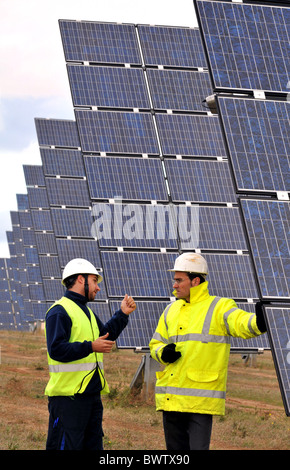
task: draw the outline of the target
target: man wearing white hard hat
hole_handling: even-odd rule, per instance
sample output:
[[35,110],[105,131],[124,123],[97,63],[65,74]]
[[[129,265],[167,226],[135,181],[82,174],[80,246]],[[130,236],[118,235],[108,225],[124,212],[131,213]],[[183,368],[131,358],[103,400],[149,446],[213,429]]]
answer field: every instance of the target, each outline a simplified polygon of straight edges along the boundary
[[230,350],[230,336],[247,339],[265,333],[266,329],[260,302],[256,303],[256,313],[249,313],[238,308],[234,300],[215,296],[209,294],[207,281],[208,267],[205,258],[196,253],[184,253],[176,259],[174,268],[169,270],[174,272],[173,288],[177,300],[167,306],[160,318],[157,328],[150,343],[151,356],[166,367],[157,374],[155,394],[157,411],[163,411],[163,422],[166,445],[168,450],[209,450],[213,415],[224,415],[228,361]]
[[45,391],[49,401],[49,424],[46,448],[50,450],[103,450],[102,435],[102,422],[103,408],[100,394],[110,393],[104,374],[103,365],[103,353],[110,353],[116,339],[127,325],[129,316],[136,308],[134,299],[126,294],[119,309],[111,319],[104,325],[88,306],[86,302],[93,301],[100,288],[99,284],[103,278],[89,261],[81,258],[77,258],[70,261],[64,268],[62,279],[62,283],[67,289],[63,297],[50,308],[46,315],[45,327],[48,361],[50,378]]

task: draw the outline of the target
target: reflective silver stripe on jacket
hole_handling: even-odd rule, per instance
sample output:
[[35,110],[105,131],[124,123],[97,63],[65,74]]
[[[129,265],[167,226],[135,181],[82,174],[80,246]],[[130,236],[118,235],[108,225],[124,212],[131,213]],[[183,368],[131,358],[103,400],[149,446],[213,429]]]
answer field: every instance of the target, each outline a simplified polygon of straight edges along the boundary
[[220,297],[216,296],[211,303],[208,309],[205,320],[203,325],[202,334],[204,338],[204,339],[200,340],[205,343],[211,342],[209,332],[210,326],[212,319],[214,309],[216,305],[220,299]]
[[167,330],[168,332],[167,318],[168,312],[170,308],[173,304],[175,302],[173,302],[169,304],[166,308],[164,312],[164,322]]
[[98,363],[99,368],[103,370],[103,365],[102,361],[97,363],[84,363],[76,364],[66,363],[51,365],[49,365],[49,372],[53,373],[68,372],[74,372],[91,371],[95,369]]
[[208,398],[214,398],[225,399],[226,397],[226,392],[222,391],[211,390],[203,389],[188,388],[170,387],[157,387],[159,386],[155,387],[155,393],[158,394],[169,394],[185,396],[196,396]]
[[[230,338],[226,336],[220,335],[210,335],[209,332],[210,326],[212,319],[213,313],[216,306],[221,297],[216,296],[212,301],[208,309],[203,326],[202,333],[191,333],[183,335],[178,335],[170,336],[168,340],[161,335],[157,332],[154,333],[153,338],[166,344],[173,343],[188,341],[200,341],[204,343],[209,343],[207,342],[230,344]],[[167,317],[170,308],[174,302],[167,306],[164,312],[164,320],[167,331],[168,331]],[[227,312],[229,314],[237,308],[233,308]],[[229,329],[227,323],[226,324],[227,331],[229,335]],[[159,360],[157,354],[158,350],[156,350],[156,354],[157,360]]]
[[230,336],[231,332],[230,334],[230,329],[228,323],[228,317],[233,311],[237,310],[237,307],[234,307],[232,308],[226,312],[224,313],[223,317],[224,321],[227,331],[227,332]]

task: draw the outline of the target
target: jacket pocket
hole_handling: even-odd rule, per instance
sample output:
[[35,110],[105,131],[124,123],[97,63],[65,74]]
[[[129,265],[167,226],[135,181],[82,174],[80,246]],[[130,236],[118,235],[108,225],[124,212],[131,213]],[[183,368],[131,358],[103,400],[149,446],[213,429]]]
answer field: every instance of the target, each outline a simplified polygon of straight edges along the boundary
[[203,370],[189,369],[187,372],[187,377],[191,380],[195,382],[204,383],[208,383],[216,381],[218,379],[219,375],[218,371],[207,370]]

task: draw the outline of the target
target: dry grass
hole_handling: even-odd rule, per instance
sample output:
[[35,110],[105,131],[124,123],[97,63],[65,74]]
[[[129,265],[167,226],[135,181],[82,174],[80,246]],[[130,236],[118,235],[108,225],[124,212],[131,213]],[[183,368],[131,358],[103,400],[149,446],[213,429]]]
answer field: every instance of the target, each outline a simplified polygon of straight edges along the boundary
[[[224,449],[289,450],[290,422],[285,414],[270,351],[258,356],[254,366],[246,366],[239,355],[231,355],[230,359],[226,413],[226,417],[215,417],[214,422],[211,449],[216,450]],[[0,433],[0,450],[31,450],[44,449],[45,445],[48,419],[47,400],[43,393],[48,378],[45,342],[43,333],[28,333],[0,331],[1,356],[0,403],[1,414]],[[165,450],[161,413],[156,413],[153,397],[146,401],[139,395],[133,395],[130,391],[129,386],[140,362],[140,356],[129,350],[117,350],[105,357],[105,367],[107,379],[110,385],[111,395],[103,399],[104,405],[104,445],[106,450]]]

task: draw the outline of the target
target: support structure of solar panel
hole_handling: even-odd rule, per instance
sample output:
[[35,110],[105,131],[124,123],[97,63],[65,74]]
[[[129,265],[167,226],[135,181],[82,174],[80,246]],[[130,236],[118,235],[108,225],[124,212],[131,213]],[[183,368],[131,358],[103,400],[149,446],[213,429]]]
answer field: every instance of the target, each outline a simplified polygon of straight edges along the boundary
[[290,20],[290,8],[278,2],[252,2],[238,3],[204,0],[195,0],[196,11],[207,55],[208,65],[215,94],[214,98],[216,110],[219,115],[236,191],[249,250],[255,270],[256,283],[260,298],[264,303],[264,314],[268,327],[268,334],[286,413],[290,416],[290,363],[289,359],[290,337],[290,246],[289,242],[290,212],[290,185],[289,156],[290,152],[289,125],[289,76],[290,56],[289,52],[290,36],[289,28]]
[[[212,92],[198,29],[136,25],[105,24],[92,22],[59,21],[76,117],[92,200],[99,201],[94,207],[95,215],[104,214],[95,220],[96,231],[103,223],[103,232],[99,241],[104,266],[109,298],[113,300],[127,290],[139,300],[140,311],[151,309],[152,303],[144,302],[148,295],[164,304],[170,300],[171,282],[166,270],[173,264],[177,253],[187,249],[206,250],[214,274],[226,262],[233,277],[229,280],[239,283],[239,287],[234,293],[237,300],[253,299],[258,296],[252,284],[242,286],[238,278],[251,271],[248,254],[243,251],[246,245],[242,236],[236,241],[234,235],[241,224],[218,119],[207,112],[203,105],[204,98]],[[134,188],[130,193],[129,183],[134,185],[136,175],[145,174],[149,171],[149,161],[157,160],[157,181],[163,181],[158,168],[162,167],[166,185],[159,203],[167,205],[147,204],[154,199],[150,190],[144,194]],[[148,245],[144,229],[153,211],[159,211],[159,217],[164,216],[164,210],[169,214],[169,227],[174,227],[176,246],[170,245],[163,233],[160,244],[156,232]],[[193,183],[186,185],[187,193],[174,198],[174,180],[179,176],[182,182],[190,173],[203,178],[208,190],[197,188],[194,195],[188,193]],[[136,346],[134,328],[128,328],[117,344],[123,347],[147,346],[152,335],[140,335]],[[202,242],[198,247],[196,228],[192,234],[177,222],[176,213],[184,220],[196,221],[199,215]],[[217,222],[220,227],[234,232],[226,237],[220,234],[220,240],[213,240]],[[216,283],[213,287],[222,295],[233,296],[233,292]],[[124,229],[122,235],[115,222],[116,216]],[[124,179],[124,168],[129,169],[131,178]],[[119,42],[115,49],[110,48],[117,36]],[[162,288],[156,288],[156,279],[162,280]],[[204,235],[211,226],[211,240]],[[122,46],[122,53],[110,54]],[[219,181],[220,195],[214,191]],[[104,40],[104,27],[110,40]],[[143,276],[150,272],[152,282]],[[212,274],[212,283],[220,277]],[[108,176],[114,181],[107,186]],[[154,252],[159,245],[162,253]],[[229,225],[230,216],[236,221]],[[124,49],[128,54],[124,63]],[[124,274],[123,266],[130,266]],[[211,173],[211,178],[206,178],[205,173]],[[176,135],[183,134],[184,141]],[[147,320],[141,315],[141,323]],[[216,142],[214,149],[210,142]],[[170,47],[164,47],[167,41]],[[212,193],[205,198],[207,192]]]
[[[41,119],[35,120],[40,150],[49,207],[52,222],[53,234],[51,241],[51,249],[50,256],[55,255],[58,260],[58,272],[54,279],[47,280],[49,294],[57,300],[62,296],[64,291],[61,282],[61,273],[63,268],[71,259],[81,257],[89,260],[101,272],[102,268],[97,242],[92,234],[92,206],[88,191],[82,153],[81,154],[76,124],[74,121],[70,121],[54,119],[49,120]],[[89,304],[102,320],[107,321],[110,316],[106,291],[103,284],[95,302]],[[46,244],[39,240],[45,250]]]

